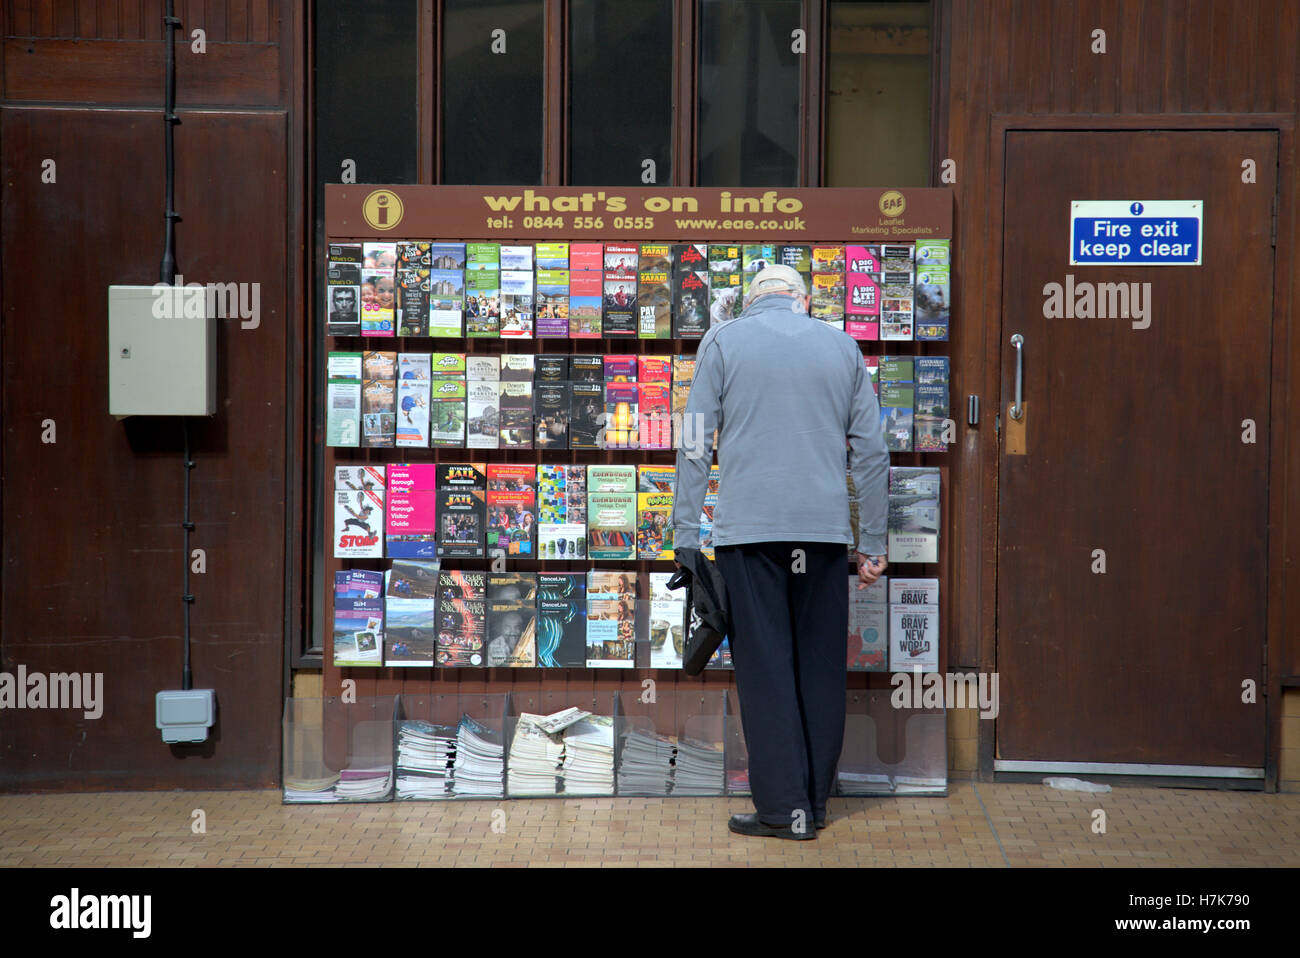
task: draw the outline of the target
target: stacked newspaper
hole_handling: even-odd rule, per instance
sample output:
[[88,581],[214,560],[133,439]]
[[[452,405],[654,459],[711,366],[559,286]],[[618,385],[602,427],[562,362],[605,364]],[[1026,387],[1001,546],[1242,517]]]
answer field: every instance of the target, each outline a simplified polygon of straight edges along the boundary
[[857,795],[870,795],[891,792],[894,786],[891,776],[884,774],[838,770],[837,777],[839,794],[846,796]]
[[466,714],[462,718],[458,727],[456,753],[452,786],[454,795],[458,797],[503,797],[504,750],[501,733],[479,723]]
[[944,776],[904,775],[898,775],[893,778],[893,785],[895,793],[940,794],[947,790],[947,780]]
[[620,795],[664,796],[668,794],[672,786],[673,765],[676,754],[676,738],[668,736],[659,735],[650,730],[632,728],[623,737],[620,763],[618,773],[618,791]]
[[508,764],[508,791],[511,796],[530,795],[555,795],[558,791],[558,778],[564,755],[564,744],[559,735],[545,731],[542,726],[545,717],[528,713],[520,713],[510,748]]
[[438,799],[450,797],[456,746],[457,731],[455,727],[435,725],[423,720],[406,720],[401,723],[398,734],[397,797],[401,799]]
[[614,729],[612,717],[588,715],[567,728],[563,734],[564,752],[564,793],[574,795],[612,795],[614,791]]
[[724,778],[725,772],[723,746],[722,742],[709,742],[683,737],[680,742],[676,759],[673,795],[720,795],[724,793]]
[[365,801],[385,798],[389,795],[393,781],[393,770],[391,765],[382,765],[369,767],[344,769],[340,774],[340,779],[335,788],[335,793],[342,801]]
[[339,779],[338,773],[330,773],[316,778],[302,777],[286,777],[284,781],[284,801],[307,803],[334,802],[340,800],[333,790]]
[[592,713],[580,709],[576,707],[572,707],[546,716],[535,716],[538,726],[548,733],[555,733],[560,732],[572,725],[590,716]]
[[750,789],[748,768],[727,769],[726,776],[726,790],[729,795],[750,795]]

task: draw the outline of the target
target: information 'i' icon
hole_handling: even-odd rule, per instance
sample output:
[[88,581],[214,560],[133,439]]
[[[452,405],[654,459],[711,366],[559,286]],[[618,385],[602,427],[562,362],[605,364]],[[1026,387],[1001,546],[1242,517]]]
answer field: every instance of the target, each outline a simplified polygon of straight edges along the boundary
[[362,203],[363,218],[372,229],[383,231],[391,230],[399,224],[403,216],[404,208],[401,199],[390,190],[376,190],[369,194]]

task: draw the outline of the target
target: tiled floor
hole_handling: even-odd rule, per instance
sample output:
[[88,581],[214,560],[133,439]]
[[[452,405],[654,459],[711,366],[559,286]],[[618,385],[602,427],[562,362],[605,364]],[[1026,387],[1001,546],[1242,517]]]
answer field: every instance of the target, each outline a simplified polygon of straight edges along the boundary
[[[175,792],[0,796],[0,866],[302,865],[357,866],[535,865],[906,866],[1146,865],[1177,866],[1300,865],[1300,795],[1120,787],[1102,796],[1058,792],[1036,785],[954,782],[946,798],[832,799],[830,826],[813,842],[733,837],[724,827],[727,813],[752,809],[745,799],[625,799],[485,801],[282,807],[278,792]],[[1093,832],[1096,808],[1105,812],[1105,833]],[[195,833],[199,810],[207,831]]]

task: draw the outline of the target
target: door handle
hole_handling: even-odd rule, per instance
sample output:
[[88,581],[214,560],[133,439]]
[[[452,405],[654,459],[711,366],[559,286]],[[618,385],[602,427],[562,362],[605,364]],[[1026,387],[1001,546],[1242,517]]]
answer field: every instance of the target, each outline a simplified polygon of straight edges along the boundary
[[1016,420],[1020,420],[1023,415],[1022,401],[1023,397],[1023,383],[1024,337],[1018,333],[1012,336],[1010,341],[1016,352],[1014,404],[1009,408],[1009,415]]

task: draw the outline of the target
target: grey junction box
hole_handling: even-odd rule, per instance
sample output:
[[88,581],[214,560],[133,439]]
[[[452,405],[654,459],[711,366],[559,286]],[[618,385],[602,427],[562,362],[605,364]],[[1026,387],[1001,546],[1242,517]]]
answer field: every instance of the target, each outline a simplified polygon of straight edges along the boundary
[[149,415],[158,416],[210,416],[216,413],[216,321],[209,306],[206,287],[198,286],[177,287],[160,284],[153,286],[110,286],[108,291],[109,413],[115,416]]
[[207,740],[208,730],[215,722],[216,706],[215,689],[195,690],[169,690],[156,693],[156,726],[161,732],[164,743],[199,743]]

